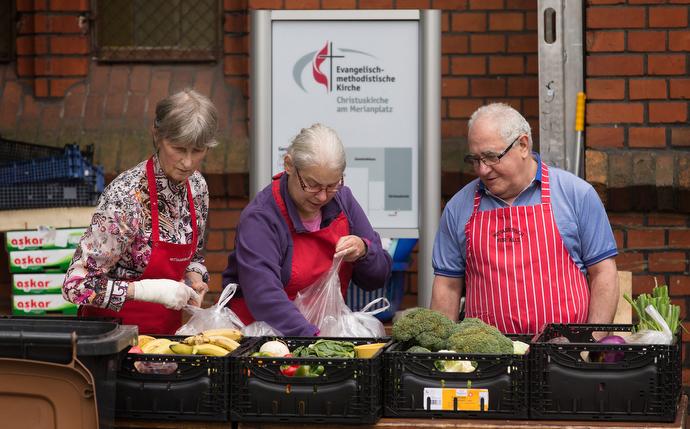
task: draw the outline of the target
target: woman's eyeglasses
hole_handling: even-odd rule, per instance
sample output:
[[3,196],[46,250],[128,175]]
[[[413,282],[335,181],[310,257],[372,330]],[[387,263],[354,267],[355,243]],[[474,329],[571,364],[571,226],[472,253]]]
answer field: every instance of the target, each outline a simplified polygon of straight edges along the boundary
[[307,186],[303,180],[298,170],[295,169],[298,177],[301,188],[306,192],[315,194],[320,192],[323,190],[327,193],[334,193],[343,188],[344,184],[344,176],[341,176],[340,182],[337,186],[317,187]]

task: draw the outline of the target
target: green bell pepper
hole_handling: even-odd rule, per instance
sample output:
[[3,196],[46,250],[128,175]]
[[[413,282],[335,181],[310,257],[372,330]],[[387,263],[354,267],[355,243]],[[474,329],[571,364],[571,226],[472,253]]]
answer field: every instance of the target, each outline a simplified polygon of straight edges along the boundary
[[317,377],[323,374],[325,368],[321,365],[300,365],[295,371],[292,376],[295,377]]

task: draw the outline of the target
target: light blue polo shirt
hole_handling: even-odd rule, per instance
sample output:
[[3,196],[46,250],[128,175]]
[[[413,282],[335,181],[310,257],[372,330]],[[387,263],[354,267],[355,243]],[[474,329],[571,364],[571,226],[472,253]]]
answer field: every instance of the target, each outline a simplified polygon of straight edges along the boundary
[[[597,193],[590,184],[571,173],[548,165],[552,210],[557,228],[570,255],[585,276],[587,267],[618,254],[617,247],[605,209]],[[466,262],[466,240],[464,229],[473,211],[475,192],[478,186],[482,197],[478,210],[481,212],[510,206],[502,200],[487,192],[478,177],[462,189],[448,202],[443,212],[435,239],[432,257],[432,264],[435,275],[450,277],[464,277]],[[529,206],[541,204],[541,168],[538,168],[536,176],[528,187],[520,193],[514,201],[512,206]],[[541,162],[539,155],[533,152],[540,166]]]

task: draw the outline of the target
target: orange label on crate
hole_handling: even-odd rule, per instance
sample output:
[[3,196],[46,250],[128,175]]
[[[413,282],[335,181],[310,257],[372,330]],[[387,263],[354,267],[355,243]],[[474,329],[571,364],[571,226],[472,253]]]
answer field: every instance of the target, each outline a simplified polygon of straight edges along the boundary
[[487,389],[464,389],[442,388],[424,388],[424,402],[423,400],[424,409],[434,410],[463,411],[487,411],[488,407],[489,393]]

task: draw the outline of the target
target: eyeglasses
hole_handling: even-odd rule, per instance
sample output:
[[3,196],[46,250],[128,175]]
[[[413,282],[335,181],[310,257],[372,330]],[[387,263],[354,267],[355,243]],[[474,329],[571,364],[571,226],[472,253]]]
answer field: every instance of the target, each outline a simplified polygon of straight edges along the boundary
[[516,138],[503,152],[498,155],[492,154],[482,158],[473,157],[469,154],[465,156],[464,161],[467,164],[471,166],[476,167],[479,165],[479,161],[482,161],[485,165],[489,166],[498,164],[503,156],[512,148],[514,144],[522,135],[522,134]]
[[341,176],[340,183],[336,186],[332,187],[326,186],[328,187],[315,187],[307,186],[303,180],[298,170],[296,168],[295,170],[297,173],[298,179],[303,191],[310,193],[317,194],[323,190],[327,193],[334,193],[343,188],[344,184],[344,176]]

